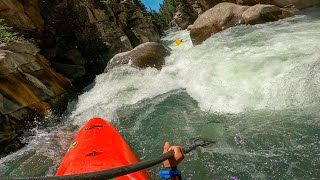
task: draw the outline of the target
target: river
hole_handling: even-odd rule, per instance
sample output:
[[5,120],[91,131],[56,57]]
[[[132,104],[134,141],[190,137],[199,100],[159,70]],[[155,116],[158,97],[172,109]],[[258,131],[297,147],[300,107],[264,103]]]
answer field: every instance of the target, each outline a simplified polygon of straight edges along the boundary
[[[0,176],[28,176],[53,175],[74,135],[74,131],[65,129],[71,124],[81,126],[89,119],[97,116],[110,120],[121,133],[141,159],[147,159],[161,154],[165,140],[173,144],[186,145],[191,138],[199,137],[217,141],[212,146],[198,149],[186,157],[179,167],[183,172],[184,179],[192,180],[259,179],[318,179],[320,175],[320,17],[319,9],[306,13],[275,22],[251,26],[238,26],[216,34],[200,45],[193,47],[189,35],[188,31],[168,31],[162,42],[173,49],[172,54],[166,58],[166,63],[161,71],[151,68],[140,70],[126,66],[114,69],[104,74],[98,75],[93,83],[74,101],[69,103],[69,107],[62,117],[49,116],[46,121],[51,123],[43,123],[26,133],[21,139],[29,144],[19,151],[0,159]],[[157,175],[162,166],[157,166],[149,169],[156,179],[160,179]],[[174,42],[175,38],[183,38],[183,43],[177,47]]]

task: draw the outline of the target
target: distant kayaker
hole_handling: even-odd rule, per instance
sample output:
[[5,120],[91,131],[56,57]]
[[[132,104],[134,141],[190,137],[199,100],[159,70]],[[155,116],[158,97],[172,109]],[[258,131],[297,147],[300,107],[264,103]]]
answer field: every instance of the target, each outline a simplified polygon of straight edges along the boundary
[[181,44],[183,40],[179,38],[175,38],[177,39],[175,41],[176,45],[180,45]]
[[176,180],[182,180],[181,177],[181,173],[177,168],[178,164],[184,159],[185,155],[183,149],[183,147],[179,146],[170,146],[170,142],[166,142],[164,146],[164,150],[163,153],[165,153],[169,151],[173,151],[175,156],[163,162],[164,168],[166,170],[162,170],[160,173],[160,176],[165,179]]

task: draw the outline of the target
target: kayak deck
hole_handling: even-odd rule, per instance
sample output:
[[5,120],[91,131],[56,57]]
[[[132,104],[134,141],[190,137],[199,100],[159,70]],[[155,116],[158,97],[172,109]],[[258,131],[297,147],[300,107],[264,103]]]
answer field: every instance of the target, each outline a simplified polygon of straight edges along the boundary
[[[127,165],[132,164],[139,162],[138,158],[135,155],[132,151],[130,147],[117,130],[108,122],[100,118],[94,118],[90,120],[81,128],[71,144],[69,149],[60,165],[60,166],[55,176],[71,175],[99,171]],[[142,170],[130,174],[115,178],[117,180],[145,180],[152,179],[148,171],[146,170]]]

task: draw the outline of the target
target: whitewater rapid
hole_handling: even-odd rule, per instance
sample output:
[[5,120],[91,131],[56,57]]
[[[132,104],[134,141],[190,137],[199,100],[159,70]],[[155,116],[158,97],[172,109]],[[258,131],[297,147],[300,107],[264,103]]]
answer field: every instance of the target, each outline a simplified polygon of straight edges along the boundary
[[[275,110],[298,107],[307,107],[320,97],[317,92],[319,88],[319,65],[320,34],[318,30],[320,26],[318,22],[311,23],[302,15],[276,22],[252,26],[240,26],[226,30],[213,36],[197,47],[192,45],[188,31],[171,32],[161,40],[173,49],[172,54],[166,58],[166,65],[159,71],[153,68],[137,69],[125,66],[97,76],[93,88],[81,95],[75,109],[71,114],[71,118],[77,123],[82,124],[87,119],[93,116],[100,116],[110,119],[114,118],[116,109],[125,105],[134,104],[146,98],[152,98],[158,95],[177,89],[185,89],[190,96],[198,102],[201,110],[220,113],[238,113],[250,110],[269,109]],[[183,43],[178,47],[174,42],[175,38],[183,38]]]
[[[167,57],[165,65],[159,70],[153,68],[139,69],[127,66],[119,67],[97,76],[94,82],[84,90],[77,100],[70,102],[68,108],[62,117],[58,117],[60,122],[37,127],[22,138],[28,145],[24,148],[0,160],[0,176],[27,176],[54,175],[57,168],[76,131],[64,130],[71,125],[82,125],[90,119],[98,116],[111,121],[132,147],[133,151],[142,159],[158,156],[165,141],[169,141],[175,144],[186,145],[190,138],[201,137],[216,141],[212,147],[199,149],[189,154],[179,167],[183,172],[183,177],[196,180],[227,179],[317,179],[320,175],[319,167],[320,161],[320,54],[320,18],[319,9],[275,22],[257,25],[243,25],[228,29],[214,35],[198,46],[192,46],[188,31],[167,31],[161,42],[172,49],[171,55]],[[161,166],[149,169],[156,180]],[[180,46],[175,45],[175,38],[184,39]]]

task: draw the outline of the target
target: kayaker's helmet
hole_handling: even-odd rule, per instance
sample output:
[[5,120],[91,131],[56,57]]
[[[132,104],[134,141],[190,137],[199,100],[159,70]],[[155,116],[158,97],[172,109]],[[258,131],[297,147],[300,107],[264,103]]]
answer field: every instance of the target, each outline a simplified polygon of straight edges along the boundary
[[180,45],[182,43],[182,39],[178,38],[177,37],[175,41],[176,45]]

